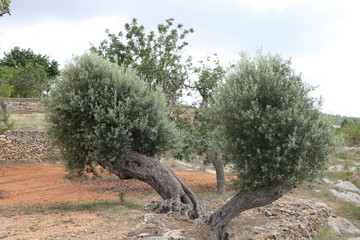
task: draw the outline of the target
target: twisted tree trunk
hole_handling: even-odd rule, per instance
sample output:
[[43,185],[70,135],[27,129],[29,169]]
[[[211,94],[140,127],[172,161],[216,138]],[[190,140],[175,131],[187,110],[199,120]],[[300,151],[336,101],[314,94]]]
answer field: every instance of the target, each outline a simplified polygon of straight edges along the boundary
[[210,153],[206,155],[207,159],[211,161],[216,171],[217,189],[217,193],[220,194],[224,194],[226,191],[224,165],[217,155],[215,154],[210,154]]
[[227,232],[227,227],[231,220],[237,215],[245,210],[266,205],[271,203],[283,196],[284,193],[290,189],[289,185],[282,183],[278,183],[267,187],[259,188],[255,190],[236,194],[231,200],[221,207],[210,216],[210,224],[215,231],[218,240],[229,240],[229,235]]
[[135,178],[151,185],[155,190],[165,201],[160,204],[155,205],[153,210],[160,212],[169,212],[173,211],[182,214],[188,215],[189,218],[198,218],[202,211],[200,204],[195,195],[189,187],[174,173],[170,169],[163,165],[157,160],[151,157],[133,151],[122,159],[115,162],[100,162],[98,163],[121,179]]

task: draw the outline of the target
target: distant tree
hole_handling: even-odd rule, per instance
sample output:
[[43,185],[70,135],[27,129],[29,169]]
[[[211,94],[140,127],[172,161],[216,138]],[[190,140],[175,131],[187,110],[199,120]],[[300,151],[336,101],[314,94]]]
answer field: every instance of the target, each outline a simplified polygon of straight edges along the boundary
[[110,62],[94,54],[86,54],[76,58],[63,69],[61,79],[51,91],[47,104],[47,118],[51,124],[48,132],[62,152],[68,168],[76,173],[81,173],[84,169],[89,168],[95,163],[99,164],[122,179],[135,178],[150,184],[165,201],[155,207],[160,211],[185,211],[190,218],[198,217],[201,211],[200,205],[195,195],[187,185],[170,170],[154,158],[179,144],[181,136],[174,123],[169,120],[169,107],[161,87],[150,87],[142,78],[138,77],[135,71]]
[[182,94],[182,91],[189,79],[189,72],[191,65],[191,58],[183,60],[183,53],[188,44],[185,40],[186,36],[195,31],[192,28],[188,29],[184,29],[182,24],[178,24],[174,25],[174,19],[171,18],[166,20],[166,23],[157,25],[157,31],[151,31],[146,34],[144,25],[139,25],[137,19],[133,19],[131,23],[125,23],[125,32],[121,31],[117,34],[110,33],[107,29],[108,39],[103,41],[98,48],[93,47],[90,49],[112,62],[116,62],[136,70],[143,76],[150,86],[154,86],[161,85],[172,106]]
[[6,67],[0,67],[0,115],[2,119],[2,123],[0,125],[0,132],[9,129],[8,114],[7,108],[6,99],[9,98],[13,89],[13,86],[8,83],[8,79],[10,79],[12,74],[12,72],[10,68]]
[[217,183],[217,193],[221,194],[226,192],[224,165],[221,159],[221,157],[214,143],[214,132],[216,128],[216,125],[212,123],[206,113],[207,108],[211,105],[214,90],[221,84],[225,76],[225,69],[220,64],[216,54],[214,54],[213,60],[209,55],[206,59],[206,61],[199,61],[200,65],[194,68],[194,72],[198,75],[198,79],[195,83],[195,87],[201,96],[202,100],[200,105],[202,109],[195,118],[198,122],[196,131],[200,141],[200,147],[198,153],[205,155],[206,161],[212,163],[216,171]]
[[346,118],[342,121],[341,126],[341,128],[343,128],[350,123],[349,122]]
[[45,91],[49,90],[49,84],[50,80],[45,70],[41,65],[34,63],[35,64],[29,63],[25,67],[21,67],[15,70],[15,75],[11,78],[10,83],[13,87],[13,90],[11,96],[14,97],[30,98],[33,97],[41,97]]
[[4,16],[5,14],[9,14],[10,16],[10,6],[11,0],[0,0],[0,17]]
[[0,66],[7,66],[15,68],[26,67],[29,63],[34,64],[38,64],[42,66],[45,70],[49,78],[53,78],[58,76],[60,72],[58,62],[54,60],[50,60],[50,57],[46,55],[39,54],[35,54],[32,49],[20,49],[20,47],[15,47],[8,53],[4,53],[4,57],[0,60]]
[[180,151],[176,153],[175,158],[189,160],[194,156],[200,156],[205,159],[204,164],[212,163],[216,171],[217,181],[217,193],[221,194],[226,192],[224,165],[213,142],[213,136],[216,125],[210,122],[206,112],[208,106],[212,100],[212,94],[215,88],[221,83],[225,75],[225,70],[220,64],[216,54],[214,54],[213,58],[209,56],[203,61],[199,61],[198,66],[194,67],[193,70],[197,79],[194,84],[194,88],[197,90],[201,97],[200,106],[199,108],[191,108],[187,110],[177,109],[174,112],[176,117],[176,121],[181,128],[186,130],[185,143]]
[[48,56],[40,54],[36,54],[30,49],[21,49],[18,47],[16,47],[9,52],[10,53],[5,53],[4,57],[0,61],[0,66],[6,66],[11,68],[17,74],[12,74],[12,78],[7,81],[14,87],[12,94],[12,97],[40,97],[43,93],[49,89],[52,79],[59,75],[59,64],[54,60],[50,60]]
[[304,181],[314,179],[326,166],[328,155],[332,149],[333,143],[333,136],[330,124],[319,110],[320,103],[308,94],[313,89],[303,83],[300,76],[295,74],[290,61],[283,60],[279,55],[263,55],[260,50],[254,58],[242,52],[239,62],[233,66],[226,80],[214,97],[215,101],[211,105],[213,119],[218,126],[218,142],[227,161],[232,164],[237,177],[235,183],[238,193],[223,206],[212,214],[210,218],[211,225],[216,231],[218,239],[228,239],[226,228],[231,219],[239,213],[247,209],[268,204],[276,200]]
[[202,107],[207,106],[211,100],[213,93],[214,89],[215,89],[221,84],[226,72],[224,68],[220,65],[219,60],[215,53],[212,59],[210,55],[206,57],[205,61],[199,61],[199,65],[194,67],[193,70],[198,79],[195,82],[195,87],[202,99],[201,104]]
[[[346,121],[346,123],[344,124],[342,124],[341,131],[347,144],[350,145],[360,146],[360,121],[353,120],[351,121]],[[345,122],[346,118],[344,121]]]

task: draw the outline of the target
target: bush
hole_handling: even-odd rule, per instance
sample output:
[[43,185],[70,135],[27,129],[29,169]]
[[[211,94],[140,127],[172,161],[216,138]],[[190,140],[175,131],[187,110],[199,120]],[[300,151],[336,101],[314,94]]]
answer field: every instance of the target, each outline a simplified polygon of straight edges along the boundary
[[160,88],[151,88],[133,71],[109,62],[94,54],[86,54],[76,57],[65,67],[56,86],[51,92],[49,99],[46,104],[47,108],[47,119],[51,124],[48,132],[62,151],[69,169],[80,171],[98,160],[116,162],[131,151],[135,151],[152,156],[159,154],[176,145],[179,139],[180,135],[175,126],[169,119],[169,110],[165,96]]
[[345,140],[348,145],[360,145],[360,122],[358,121],[353,121],[349,122],[349,120],[342,128],[341,133],[342,131]]
[[244,53],[241,54],[241,58],[232,68],[227,78],[227,82],[221,87],[215,97],[215,101],[211,111],[213,118],[219,125],[218,143],[224,152],[224,158],[233,165],[237,175],[236,186],[243,190],[268,186],[275,183],[287,183],[293,186],[305,180],[312,179],[318,175],[326,166],[328,155],[333,145],[333,135],[331,131],[331,125],[320,111],[320,102],[308,95],[312,89],[302,82],[300,75],[295,74],[290,61],[283,60],[279,55],[263,55],[260,51],[253,58]]

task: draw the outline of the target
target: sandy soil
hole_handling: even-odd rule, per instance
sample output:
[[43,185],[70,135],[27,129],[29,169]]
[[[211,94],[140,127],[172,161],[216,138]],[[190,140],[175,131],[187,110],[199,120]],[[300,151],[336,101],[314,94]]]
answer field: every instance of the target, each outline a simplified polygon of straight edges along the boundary
[[[66,211],[60,207],[69,204],[90,203],[107,200],[112,201],[119,200],[119,192],[125,193],[125,199],[142,204],[147,200],[160,199],[150,186],[137,180],[120,180],[111,174],[105,174],[100,178],[74,182],[64,178],[66,172],[62,166],[20,166],[16,167],[0,167],[0,239],[120,239],[126,239],[125,234],[135,228],[141,221],[144,212],[140,209],[131,210],[123,206],[97,208],[92,210],[82,210]],[[175,171],[179,176],[194,189],[209,189],[214,190],[215,176],[211,174],[197,172]]]
[[[142,198],[147,195],[151,194],[155,191],[147,184],[134,179],[126,180],[120,180],[116,177],[109,174],[105,174],[100,178],[74,182],[63,177],[67,174],[62,166],[22,166],[18,167],[0,167],[0,204],[3,206],[17,204],[29,204],[31,205],[38,204],[64,202],[77,203],[82,203],[106,200],[115,200],[119,199],[119,192],[125,193],[125,196],[131,198]],[[216,180],[214,175],[200,172],[195,172],[177,171],[176,174],[182,178],[189,185],[195,187],[212,187]]]

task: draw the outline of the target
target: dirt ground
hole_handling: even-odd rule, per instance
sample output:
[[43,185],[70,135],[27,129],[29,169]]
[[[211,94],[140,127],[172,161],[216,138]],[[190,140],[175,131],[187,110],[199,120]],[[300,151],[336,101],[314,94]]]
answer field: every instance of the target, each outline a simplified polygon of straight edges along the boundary
[[[77,181],[71,181],[65,178],[66,172],[62,166],[20,166],[18,167],[0,167],[0,202],[1,206],[7,206],[15,204],[32,205],[64,202],[73,203],[82,203],[109,200],[118,200],[120,192],[124,193],[126,197],[132,199],[136,198],[141,199],[150,194],[154,194],[154,190],[147,184],[134,179],[126,180],[119,180],[116,176],[108,174],[104,174],[99,178]],[[216,180],[214,175],[201,172],[176,171],[176,174],[182,178],[186,183],[192,187],[199,188],[213,188]]]
[[[125,199],[143,206],[148,201],[161,199],[150,186],[137,180],[120,180],[111,174],[105,174],[100,178],[77,181],[71,181],[65,178],[66,172],[62,166],[19,166],[17,167],[0,167],[0,239],[121,239],[125,239],[125,234],[133,229],[140,223],[144,213],[141,207],[137,209],[129,209],[125,206],[103,207],[87,210],[67,210],[69,205],[99,202],[104,201],[115,202],[120,199],[119,192],[124,193]],[[203,172],[175,171],[194,191],[215,190],[215,175]]]
[[[0,239],[11,240],[31,240],[35,239],[44,240],[57,239],[66,240],[75,239],[79,240],[92,239],[99,239],[103,240],[112,239],[143,239],[142,234],[155,233],[182,229],[187,232],[185,240],[201,240],[215,239],[213,230],[200,219],[193,220],[171,217],[164,223],[154,226],[144,224],[144,216],[148,213],[142,207],[151,200],[162,200],[150,186],[137,180],[121,180],[105,171],[100,178],[91,178],[79,181],[71,181],[65,178],[66,172],[62,166],[57,165],[41,166],[35,165],[33,166],[0,167]],[[299,239],[297,238],[268,238],[268,234],[277,231],[279,227],[286,232],[292,230],[286,225],[303,224],[298,220],[313,216],[301,212],[304,205],[303,200],[287,196],[280,199],[279,203],[275,202],[271,205],[246,211],[233,220],[228,229],[232,239]],[[234,193],[230,191],[226,194],[220,196],[215,193],[216,181],[215,175],[190,168],[182,162],[181,167],[177,167],[175,173],[183,179],[196,194],[202,204],[205,216],[208,216],[220,206],[224,204]],[[273,217],[268,217],[263,213],[266,209],[274,213]],[[124,196],[125,201],[120,201],[119,192]],[[292,212],[298,212],[299,217]]]

